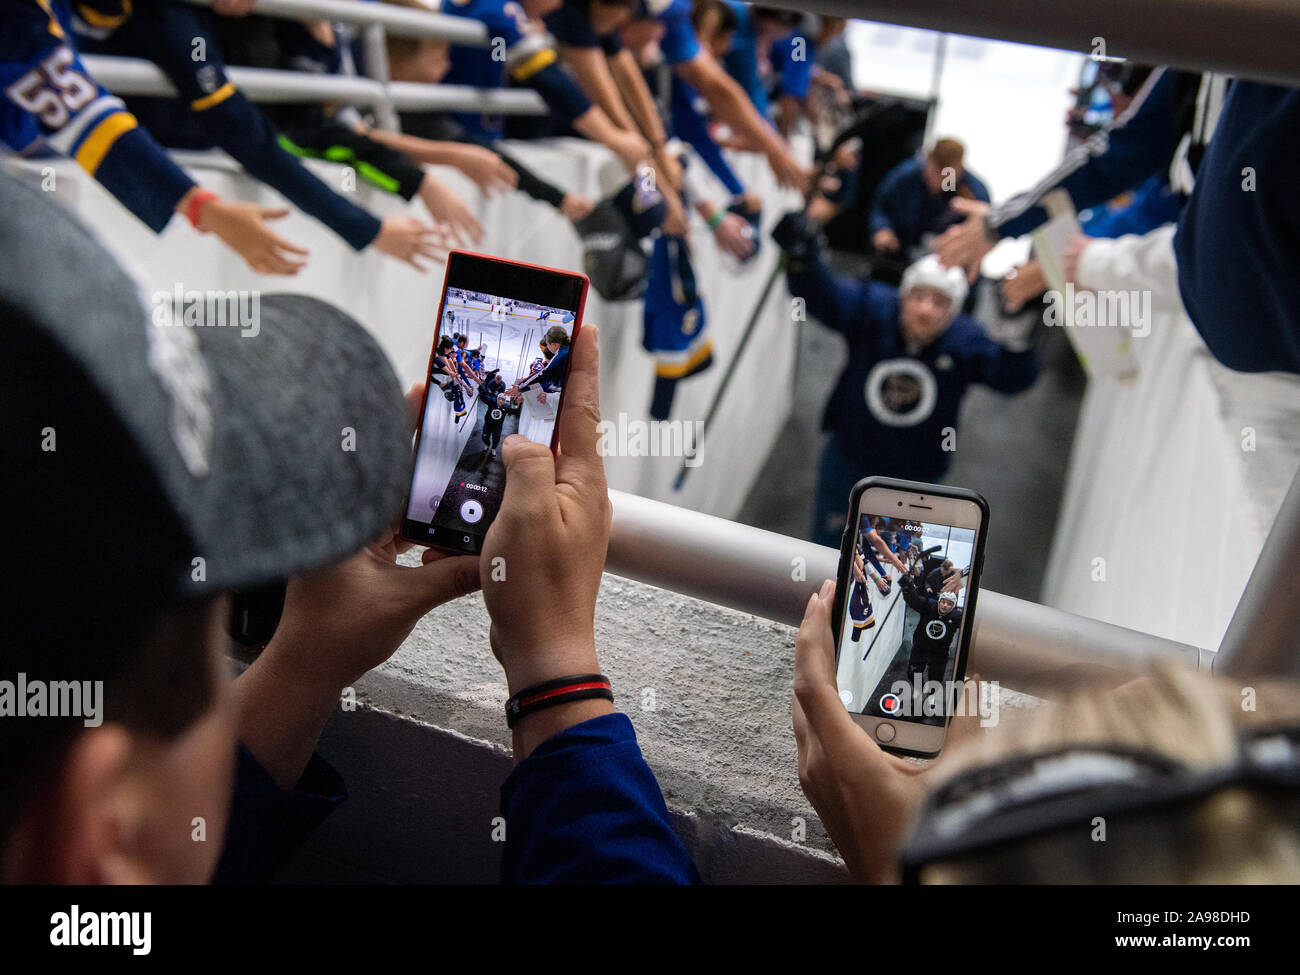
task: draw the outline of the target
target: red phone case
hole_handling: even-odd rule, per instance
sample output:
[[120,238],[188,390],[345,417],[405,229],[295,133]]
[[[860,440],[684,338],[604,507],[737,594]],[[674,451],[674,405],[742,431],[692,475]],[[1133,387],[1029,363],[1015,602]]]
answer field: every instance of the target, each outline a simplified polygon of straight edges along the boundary
[[[424,375],[425,390],[421,400],[414,440],[414,453],[418,455],[431,383],[428,378],[432,371],[443,324],[442,309],[446,307],[447,293],[450,283],[450,268],[454,256],[466,257],[500,265],[502,281],[509,281],[510,268],[521,268],[557,274],[581,281],[582,289],[570,339],[570,347],[575,343],[580,332],[589,288],[589,279],[585,274],[547,266],[511,260],[464,250],[454,250],[448,253],[447,268],[439,301],[436,326]],[[566,398],[562,389],[556,411],[555,425],[550,446],[553,454],[559,455],[559,431]],[[427,540],[410,538],[403,534],[408,541],[445,551],[467,554],[462,550],[431,544]],[[403,508],[403,524],[410,500],[408,496]]]

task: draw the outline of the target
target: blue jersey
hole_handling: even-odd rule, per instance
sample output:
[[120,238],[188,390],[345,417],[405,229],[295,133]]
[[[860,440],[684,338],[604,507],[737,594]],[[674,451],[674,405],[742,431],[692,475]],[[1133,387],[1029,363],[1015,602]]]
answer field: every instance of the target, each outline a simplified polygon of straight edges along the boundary
[[[672,0],[667,6],[653,11],[647,3],[641,2],[633,12],[633,19],[659,21],[665,31],[659,42],[661,52],[667,64],[676,65],[693,59],[700,50],[691,19],[692,5],[690,0]],[[591,25],[586,5],[579,0],[566,0],[566,4],[546,16],[546,26],[559,43],[568,46],[588,49],[600,47],[606,55],[615,55],[623,48],[616,31],[605,35],[597,35]]]
[[[449,0],[442,7],[441,13],[478,21],[486,26],[491,43],[487,49],[453,45],[451,49],[451,67],[443,82],[488,89],[501,88],[508,78],[538,90],[556,115],[566,122],[579,117],[592,106],[576,83],[556,65],[558,56],[547,33],[530,22],[522,6],[513,0]],[[487,138],[498,138],[504,129],[501,117],[457,112],[456,119],[472,133]]]
[[692,60],[699,52],[699,45],[691,18],[692,4],[689,0],[671,0],[668,6],[653,15],[664,28],[664,33],[659,42],[659,46],[666,63],[674,66]]
[[79,10],[77,19],[68,0],[0,0],[0,10],[5,26],[0,35],[0,85],[5,93],[0,105],[0,139],[14,151],[29,156],[51,151],[71,158],[154,231],[162,231],[182,197],[195,185],[138,123],[122,102],[97,84],[83,66],[74,44],[73,25],[115,25],[111,7],[102,2]]
[[901,301],[895,288],[872,280],[849,279],[832,274],[820,257],[792,265],[787,280],[791,293],[806,300],[808,314],[844,335],[849,344],[849,358],[829,402],[823,421],[841,452],[857,467],[889,476],[932,482],[942,480],[953,454],[943,449],[946,428],[956,428],[962,400],[969,385],[979,382],[1003,393],[1018,393],[1031,386],[1040,368],[1035,348],[1014,352],[995,343],[976,320],[960,313],[942,335],[922,349],[908,349],[900,325]]
[[736,0],[723,0],[735,15],[737,25],[734,32],[730,48],[722,62],[727,71],[743,88],[761,115],[767,117],[769,105],[767,93],[761,79],[758,65],[757,34],[749,9],[749,4]]
[[789,95],[801,100],[807,97],[810,85],[812,61],[811,57],[813,45],[807,36],[798,31],[793,32],[773,42],[770,49],[770,59],[773,71],[777,77],[776,92],[782,96]]

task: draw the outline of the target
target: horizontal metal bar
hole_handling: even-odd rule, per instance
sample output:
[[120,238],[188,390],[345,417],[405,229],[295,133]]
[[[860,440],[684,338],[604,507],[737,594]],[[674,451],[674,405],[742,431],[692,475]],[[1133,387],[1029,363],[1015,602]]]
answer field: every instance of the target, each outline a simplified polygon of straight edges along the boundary
[[[491,41],[485,24],[470,19],[378,3],[363,3],[356,0],[259,0],[256,12],[273,17],[298,20],[322,19],[363,25],[380,24],[389,33],[400,36],[442,38],[457,44],[478,47],[488,47]],[[214,0],[185,0],[195,5],[211,7]]]
[[472,111],[490,115],[545,115],[550,111],[541,96],[532,89],[490,89],[461,85],[435,85],[407,82],[389,82],[387,89],[393,105],[399,111]]
[[[839,553],[833,549],[622,492],[612,490],[613,522],[606,567],[611,573],[794,626],[800,623],[809,597],[828,578],[835,579]],[[1196,669],[1208,669],[1215,655],[1209,651],[982,589],[979,596],[969,670],[1029,693],[1052,694],[1083,683],[1119,683],[1155,660],[1171,660]]]
[[[383,83],[364,77],[329,75],[244,67],[228,67],[227,73],[231,81],[248,97],[256,102],[275,103],[330,100],[359,105],[385,105],[390,103],[399,110],[428,110],[482,112],[490,114],[534,115],[545,114],[546,106],[536,92],[529,90],[490,90],[466,86],[434,85],[403,82]],[[82,59],[93,78],[118,95],[176,96],[176,90],[164,73],[149,60],[89,54]]]
[[1094,53],[1097,38],[1105,42],[1104,54],[1150,63],[1219,71],[1290,86],[1300,86],[1300,3],[1292,0],[1077,0],[1067,3],[1056,0],[811,0],[774,0],[775,6],[1057,48],[1088,54]]

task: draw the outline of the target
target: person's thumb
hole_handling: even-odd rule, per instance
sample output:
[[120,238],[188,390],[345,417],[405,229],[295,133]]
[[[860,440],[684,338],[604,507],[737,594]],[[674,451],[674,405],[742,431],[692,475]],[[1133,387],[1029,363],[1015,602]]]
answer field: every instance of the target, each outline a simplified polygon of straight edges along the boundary
[[548,446],[531,441],[521,434],[512,434],[502,442],[502,458],[506,471],[506,481],[501,511],[506,513],[543,516],[553,508],[555,495],[555,459]]
[[413,608],[423,615],[437,606],[481,588],[478,557],[469,556],[452,556],[427,550],[422,557],[422,565],[400,574]]

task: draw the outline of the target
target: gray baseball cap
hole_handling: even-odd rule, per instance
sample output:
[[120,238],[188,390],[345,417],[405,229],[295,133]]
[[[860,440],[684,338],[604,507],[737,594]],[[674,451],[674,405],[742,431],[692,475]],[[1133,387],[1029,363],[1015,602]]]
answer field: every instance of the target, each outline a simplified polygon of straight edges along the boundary
[[24,572],[28,587],[62,587],[71,613],[98,590],[112,591],[114,600],[147,588],[155,602],[254,586],[339,560],[379,536],[399,513],[409,481],[411,424],[396,377],[383,351],[361,326],[334,306],[304,295],[243,295],[252,326],[163,324],[183,319],[170,295],[142,288],[88,231],[45,194],[0,174],[0,331],[6,350],[0,360],[0,440],[11,531],[3,548],[4,576]]

